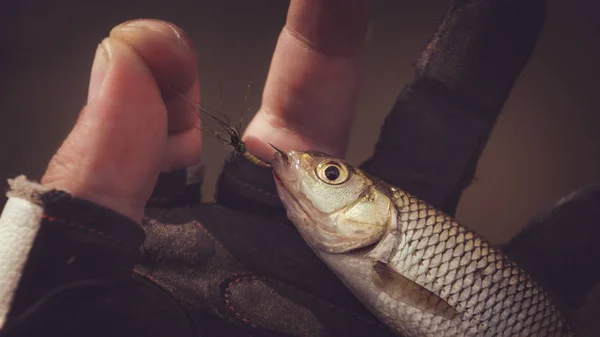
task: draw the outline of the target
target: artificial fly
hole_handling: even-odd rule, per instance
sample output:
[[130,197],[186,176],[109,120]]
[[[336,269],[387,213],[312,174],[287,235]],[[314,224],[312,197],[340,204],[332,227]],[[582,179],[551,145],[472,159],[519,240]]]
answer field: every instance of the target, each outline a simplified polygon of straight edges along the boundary
[[[196,104],[182,94],[171,88],[170,89],[189,103],[192,108],[198,115],[205,129],[210,131],[211,136],[223,144],[233,149],[235,153],[242,156],[247,160],[255,165],[262,167],[272,167],[269,163],[260,159],[248,151],[246,145],[241,138],[241,130],[243,119],[243,115],[245,108],[251,83],[249,83],[247,88],[239,124],[237,125],[222,111],[217,110],[217,114],[221,116],[221,118],[207,110],[199,104]],[[219,131],[216,131],[208,125],[201,115],[203,114],[214,120],[223,129]],[[221,109],[224,110],[223,105],[222,89],[221,92]],[[228,137],[221,135],[224,131]]]

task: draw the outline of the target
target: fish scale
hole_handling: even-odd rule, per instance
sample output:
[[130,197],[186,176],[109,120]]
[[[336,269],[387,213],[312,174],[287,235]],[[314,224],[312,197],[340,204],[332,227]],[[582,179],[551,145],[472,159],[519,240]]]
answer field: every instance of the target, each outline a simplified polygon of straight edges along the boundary
[[[436,329],[431,329],[431,318],[416,314],[409,316],[415,321],[408,323],[415,329],[437,336],[457,336],[455,331],[445,331],[451,326],[458,331],[479,336],[571,336],[570,332],[565,331],[566,324],[548,294],[539,290],[539,285],[532,281],[524,271],[479,236],[463,227],[455,220],[405,192],[393,187],[392,194],[397,210],[401,236],[401,244],[389,262],[393,269],[447,301],[452,307],[460,309],[461,315]],[[468,332],[472,326],[476,327],[474,331]],[[473,326],[464,322],[476,322]],[[428,266],[420,269],[419,265]],[[404,310],[400,306],[396,310]]]
[[278,150],[272,163],[278,192],[290,219],[308,244],[365,306],[399,335],[409,337],[466,337],[487,336],[567,337],[573,335],[552,297],[521,268],[488,242],[449,216],[410,194],[368,175],[340,160],[320,153]]

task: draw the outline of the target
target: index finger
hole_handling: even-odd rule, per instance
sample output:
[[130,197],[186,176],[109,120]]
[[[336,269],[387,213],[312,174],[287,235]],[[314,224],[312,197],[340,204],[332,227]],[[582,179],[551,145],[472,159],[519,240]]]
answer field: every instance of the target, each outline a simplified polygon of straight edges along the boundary
[[271,160],[273,152],[268,143],[272,143],[286,150],[317,150],[341,157],[345,152],[348,142],[350,126],[354,118],[361,74],[361,54],[369,21],[371,0],[291,0],[286,24],[281,33],[275,50],[263,95],[263,104],[247,128],[244,137],[250,151],[265,160]]

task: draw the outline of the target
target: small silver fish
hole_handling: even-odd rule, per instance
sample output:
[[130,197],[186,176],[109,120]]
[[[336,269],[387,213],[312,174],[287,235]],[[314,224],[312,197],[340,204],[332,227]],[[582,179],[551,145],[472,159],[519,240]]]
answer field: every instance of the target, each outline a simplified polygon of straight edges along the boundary
[[336,158],[315,152],[277,151],[272,164],[278,193],[287,210],[287,215],[313,250],[337,275],[354,294],[380,319],[401,336],[421,337],[480,336],[574,336],[551,296],[523,270],[487,241],[460,224],[456,220],[406,192],[376,179]]

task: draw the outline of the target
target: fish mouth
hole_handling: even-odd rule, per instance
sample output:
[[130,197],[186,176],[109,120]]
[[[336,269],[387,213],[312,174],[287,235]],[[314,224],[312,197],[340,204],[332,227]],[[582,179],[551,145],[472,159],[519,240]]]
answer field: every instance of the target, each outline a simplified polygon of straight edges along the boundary
[[284,184],[280,177],[279,176],[276,172],[277,171],[273,170],[273,174],[276,185],[280,185],[281,187],[287,191],[287,189]]
[[288,210],[288,214],[290,213],[289,211],[293,209],[294,212],[300,213],[305,216],[312,221],[312,219],[303,207],[301,203],[297,197],[289,190],[285,184],[277,174],[276,172],[273,172],[274,177],[276,182],[277,188],[280,198]]
[[276,169],[274,168],[272,173],[276,184],[277,189],[280,194],[280,199],[283,199],[282,193],[284,193],[286,197],[287,197],[293,200],[295,204],[299,205],[299,201],[292,193],[281,178],[277,173]]
[[333,241],[344,240],[341,236],[333,230],[323,225],[322,221],[327,219],[328,214],[312,211],[310,206],[312,202],[307,197],[303,192],[293,188],[294,184],[300,184],[299,177],[288,170],[294,170],[294,156],[293,151],[285,157],[277,151],[274,155],[274,159],[271,163],[273,168],[272,172],[279,197],[286,210],[288,218],[294,225],[307,244],[313,249],[319,252],[328,253],[339,253],[338,249],[327,244],[333,237]]
[[[293,189],[287,186],[291,184],[297,183],[297,178],[290,172],[288,170],[292,169],[294,152],[286,153],[269,143],[277,152],[274,153],[274,158],[271,163],[273,169],[272,171],[279,196],[287,211],[289,219],[293,222],[292,218],[296,218],[300,219],[304,218],[312,223],[314,219],[305,208],[300,199],[304,195],[300,192],[300,196],[293,193]],[[288,180],[282,179],[282,176],[290,178]]]
[[[280,153],[275,153],[275,160],[271,163],[273,163],[273,175],[278,193],[281,200],[288,212],[288,217],[296,217],[300,218],[305,217],[312,222],[313,220],[309,214],[304,208],[298,197],[295,196],[288,187],[284,181],[277,172],[278,169],[283,169],[282,164],[290,163],[286,160],[282,163],[282,159],[283,155],[278,154]],[[285,159],[288,159],[287,155]],[[292,213],[295,212],[296,214]]]
[[319,215],[312,214],[305,209],[305,205],[300,200],[304,195],[301,193],[297,196],[289,190],[275,171],[273,173],[276,183],[278,194],[287,211],[287,217],[294,225],[307,244],[314,250],[325,253],[339,253],[335,250],[333,250],[325,244],[320,231],[325,232],[333,236],[339,236],[334,232],[324,227],[315,219],[318,219]]
[[280,195],[280,199],[284,199],[281,194],[284,193],[286,197],[290,198],[294,203],[299,205],[298,199],[294,196],[290,190],[286,185],[280,175],[285,175],[286,171],[290,165],[289,156],[283,151],[273,145],[269,143],[270,146],[274,148],[277,152],[274,153],[274,157],[271,162],[272,168],[272,172],[276,185],[278,191]]

